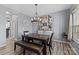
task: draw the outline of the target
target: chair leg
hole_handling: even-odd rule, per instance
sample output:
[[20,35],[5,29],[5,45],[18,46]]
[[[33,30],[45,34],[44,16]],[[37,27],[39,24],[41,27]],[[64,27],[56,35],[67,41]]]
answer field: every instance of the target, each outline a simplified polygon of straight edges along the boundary
[[51,47],[49,47],[49,50],[51,56]]
[[39,53],[37,53],[37,55],[42,55]]
[[33,43],[33,40],[32,41]]

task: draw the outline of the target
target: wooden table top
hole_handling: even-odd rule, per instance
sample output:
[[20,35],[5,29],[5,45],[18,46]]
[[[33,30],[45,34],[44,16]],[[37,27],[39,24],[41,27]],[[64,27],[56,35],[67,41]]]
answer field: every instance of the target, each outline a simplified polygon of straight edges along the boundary
[[47,41],[49,39],[49,35],[45,35],[36,33],[31,33],[25,36],[29,37],[27,38],[31,38],[37,40]]

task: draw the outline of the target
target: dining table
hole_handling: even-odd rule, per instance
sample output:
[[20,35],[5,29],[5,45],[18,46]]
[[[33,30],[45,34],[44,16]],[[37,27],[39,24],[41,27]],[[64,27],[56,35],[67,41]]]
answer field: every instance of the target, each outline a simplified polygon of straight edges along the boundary
[[46,55],[47,53],[47,44],[49,40],[49,35],[40,34],[36,33],[30,33],[26,35],[22,35],[22,40],[27,40],[24,38],[26,38],[39,41],[43,43],[42,45],[44,46],[43,50],[43,54]]

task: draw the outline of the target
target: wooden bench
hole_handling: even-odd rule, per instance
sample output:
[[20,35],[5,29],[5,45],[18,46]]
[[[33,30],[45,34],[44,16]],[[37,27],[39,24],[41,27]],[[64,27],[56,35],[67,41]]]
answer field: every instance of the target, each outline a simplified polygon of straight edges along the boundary
[[16,41],[14,44],[14,50],[16,50],[16,45],[21,46],[23,49],[23,53],[25,56],[25,49],[30,50],[28,51],[32,51],[38,54],[41,54],[43,50],[43,46],[32,42],[27,42],[20,40],[21,41]]

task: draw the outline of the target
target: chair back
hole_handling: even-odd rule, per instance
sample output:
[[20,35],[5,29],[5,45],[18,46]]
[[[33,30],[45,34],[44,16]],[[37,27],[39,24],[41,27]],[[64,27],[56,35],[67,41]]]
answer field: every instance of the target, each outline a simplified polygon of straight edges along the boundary
[[52,38],[54,33],[51,33],[51,35],[49,39],[49,43],[48,43],[51,47],[52,45]]
[[26,35],[29,34],[29,31],[23,31],[22,40],[23,41],[27,41],[27,39]]
[[27,35],[29,32],[30,31],[24,31],[24,35]]

